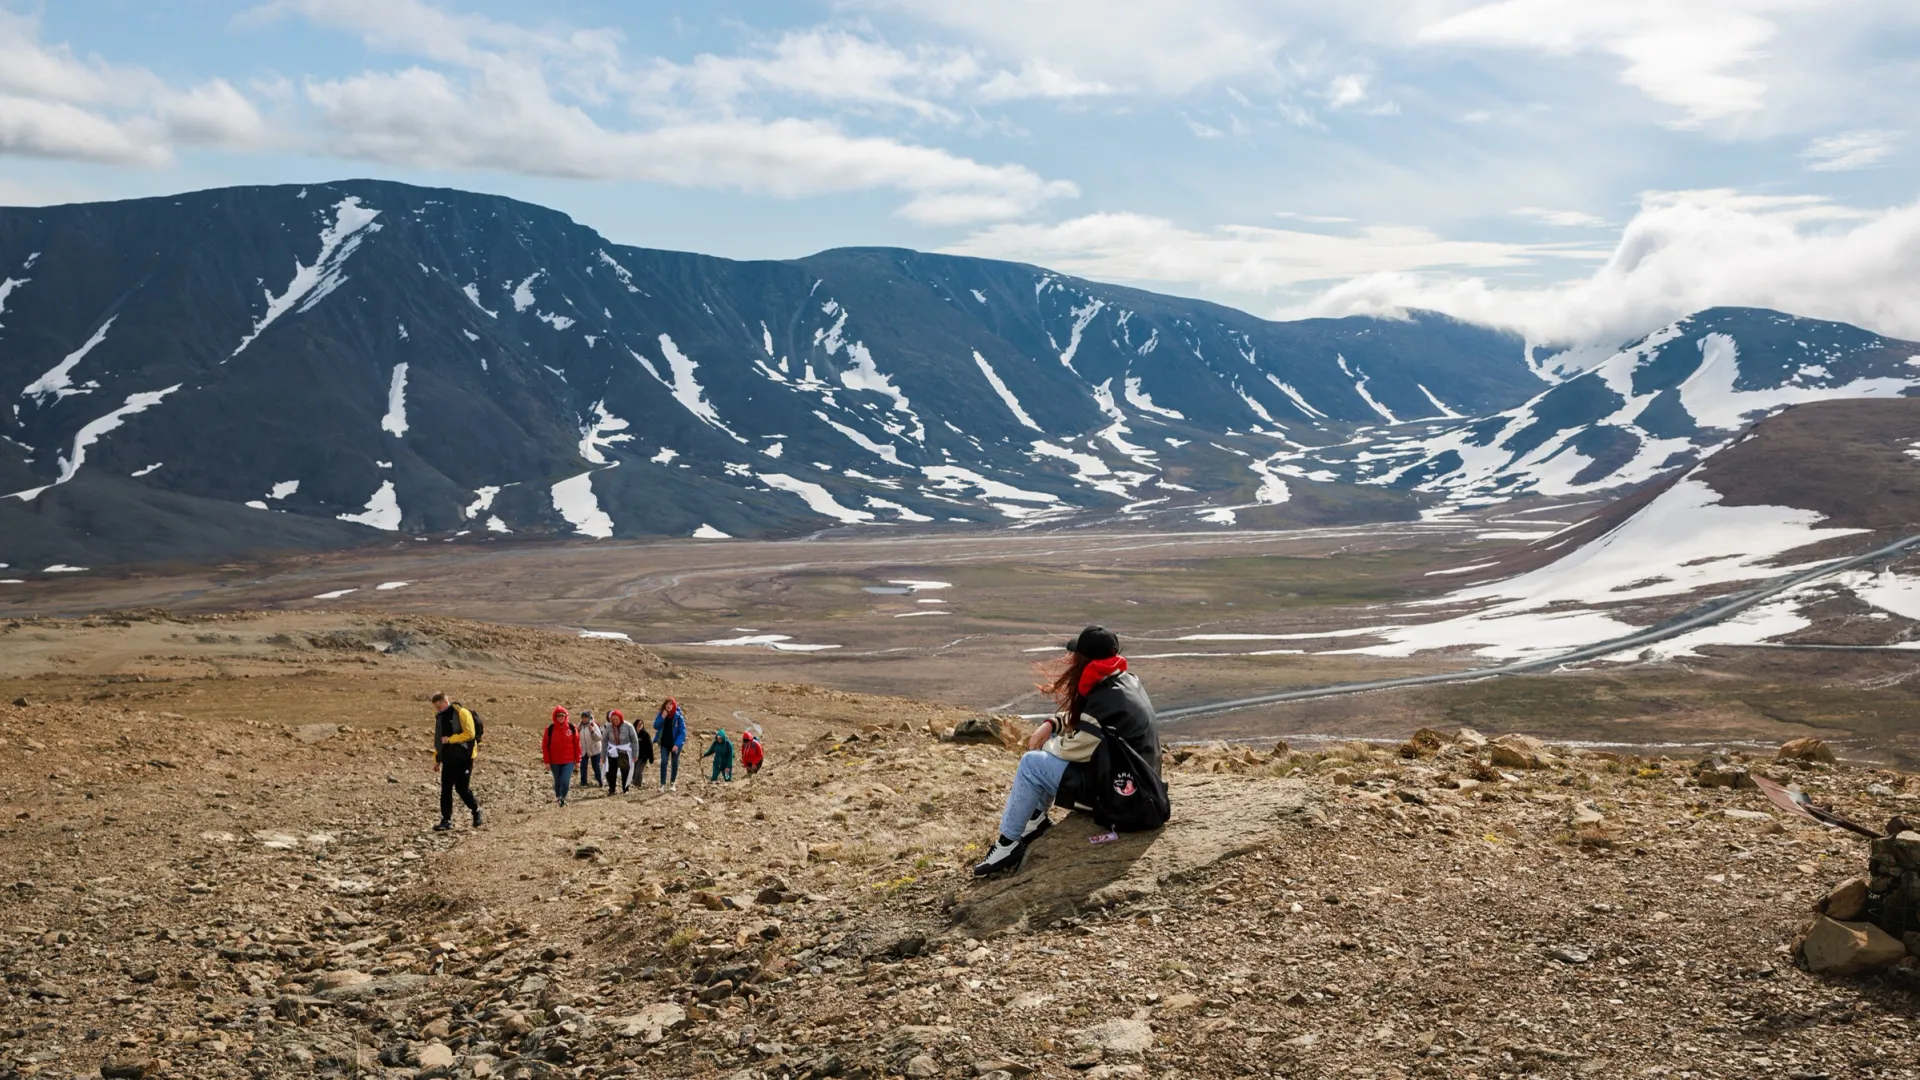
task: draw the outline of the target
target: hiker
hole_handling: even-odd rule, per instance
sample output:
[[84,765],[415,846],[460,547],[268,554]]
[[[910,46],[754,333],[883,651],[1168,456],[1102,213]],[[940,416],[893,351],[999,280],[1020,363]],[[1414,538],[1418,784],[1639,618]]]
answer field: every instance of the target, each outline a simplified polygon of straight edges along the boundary
[[[577,775],[583,786],[588,782],[587,778],[591,769],[591,783],[595,786],[604,786],[603,765],[605,761],[606,737],[606,727],[597,720],[592,711],[583,712],[583,718],[578,727],[581,755]],[[609,719],[616,714],[610,712]]]
[[663,790],[677,791],[677,773],[680,756],[687,734],[685,716],[676,700],[669,698],[662,703],[653,725],[658,753],[660,785]]
[[644,733],[639,733],[636,725],[629,725],[629,729],[636,732],[634,744],[636,751],[631,768],[633,783],[643,788],[646,772],[654,760],[654,745],[651,737]]
[[627,723],[622,712],[615,710],[610,712],[606,738],[607,771],[606,788],[609,796],[615,793],[616,783],[620,792],[625,793],[633,782],[644,783],[644,777],[637,774],[641,746],[647,741],[632,724]]
[[764,761],[764,749],[762,743],[752,732],[742,731],[740,757],[749,777],[756,775]]
[[473,714],[463,706],[450,702],[445,693],[435,693],[430,700],[435,709],[435,768],[440,774],[440,820],[433,831],[451,830],[452,799],[456,793],[471,813],[472,825],[477,828],[482,824],[482,812],[470,786],[475,750],[480,730]]
[[[1066,808],[1094,810],[1096,819],[1117,828],[1156,828],[1165,821],[1164,788],[1159,778],[1160,754],[1153,707],[1138,677],[1128,672],[1117,636],[1102,626],[1088,626],[1065,645],[1068,654],[1050,682],[1040,687],[1057,701],[1058,715],[1036,727],[1029,738],[1006,801],[997,838],[973,873],[983,877],[1017,870],[1030,844],[1050,827],[1049,807],[1057,802]],[[1109,737],[1118,745],[1101,745]]]
[[719,729],[708,749],[701,754],[702,759],[711,756],[713,761],[710,783],[719,782],[723,777],[727,783],[732,781],[734,750],[732,743],[724,729]]
[[581,756],[581,746],[579,736],[566,708],[557,706],[552,711],[550,722],[542,737],[543,761],[549,766],[552,776],[554,794],[560,807],[565,807],[574,773]]

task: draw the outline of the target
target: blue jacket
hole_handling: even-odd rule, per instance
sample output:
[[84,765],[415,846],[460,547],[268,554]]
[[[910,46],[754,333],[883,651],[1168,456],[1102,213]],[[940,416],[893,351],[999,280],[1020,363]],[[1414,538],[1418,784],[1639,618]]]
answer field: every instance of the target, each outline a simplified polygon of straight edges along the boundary
[[684,714],[677,706],[671,714],[659,713],[654,721],[655,741],[660,747],[677,750],[684,746],[687,736]]

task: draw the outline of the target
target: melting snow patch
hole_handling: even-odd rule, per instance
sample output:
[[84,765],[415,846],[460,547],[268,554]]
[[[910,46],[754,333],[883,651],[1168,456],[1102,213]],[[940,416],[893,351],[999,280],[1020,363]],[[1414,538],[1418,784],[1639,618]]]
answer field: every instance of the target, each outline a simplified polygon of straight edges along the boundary
[[531,290],[531,285],[543,275],[545,271],[536,271],[518,284],[511,294],[511,301],[516,313],[521,313],[535,303],[535,298]]
[[650,458],[650,462],[665,465],[671,463],[676,457],[680,456],[678,451],[670,448],[663,447]]
[[839,649],[840,645],[794,643],[789,635],[769,634],[752,634],[735,638],[719,639],[690,643],[691,645],[713,647],[765,647],[776,651],[811,652]]
[[1266,377],[1270,383],[1282,391],[1301,412],[1313,419],[1325,419],[1326,415],[1309,404],[1295,388],[1268,373]]
[[692,538],[703,539],[731,539],[730,535],[708,524],[703,523],[691,533]]
[[120,427],[127,417],[143,412],[179,389],[181,383],[162,390],[131,394],[121,407],[83,426],[75,435],[70,453],[59,458],[60,468],[57,478],[50,484],[12,494],[23,501],[31,501],[48,488],[61,485],[70,481],[84,463],[87,449],[101,438]]
[[268,510],[269,506],[266,502],[259,500],[246,501],[244,505],[250,508],[261,510]]
[[893,618],[906,618],[930,616],[947,616],[952,614],[951,612],[939,610],[926,610],[922,611],[913,611],[894,615]]
[[391,377],[388,398],[388,409],[381,421],[381,428],[398,438],[404,436],[408,429],[405,398],[408,364],[403,362],[394,367]]
[[698,364],[683,353],[668,334],[661,333],[658,340],[672,377],[671,382],[662,377],[649,361],[636,352],[631,353],[657,379],[667,386],[676,400],[688,411],[703,422],[741,441],[719,417],[716,410],[704,397],[704,391],[696,376]]
[[44,573],[76,573],[85,572],[90,568],[63,564],[55,564],[45,568]]
[[1153,401],[1151,395],[1142,390],[1142,380],[1137,377],[1126,377],[1124,381],[1123,393],[1126,400],[1137,409],[1175,420],[1186,420],[1185,415],[1178,411],[1158,406]]
[[[1078,371],[1073,368],[1073,361],[1086,328],[1105,306],[1102,300],[1092,299],[1083,307],[1069,310],[1074,321],[1070,329],[1068,346],[1060,353],[1060,362],[1070,370]],[[1153,347],[1154,341],[1150,342],[1140,350],[1143,355]]]
[[975,362],[990,385],[1006,405],[1017,421],[1026,427],[1036,431],[1044,431],[1024,409],[1010,389],[979,351],[975,350],[973,354]]
[[338,599],[359,590],[356,588],[346,588],[315,595],[313,598],[317,600],[327,600]]
[[74,387],[71,381],[71,372],[93,349],[103,342],[110,328],[117,319],[115,315],[102,324],[86,342],[56,365],[22,390],[21,396],[34,398],[35,404],[41,406],[49,395],[58,400],[72,395],[90,393],[93,387]]
[[1427,388],[1422,384],[1415,383],[1417,387],[1432,405],[1440,411],[1440,417],[1447,419],[1464,419],[1463,415],[1453,410],[1440,400]]
[[359,514],[339,514],[336,519],[365,525],[386,531],[397,531],[401,525],[402,513],[393,481],[387,479],[369,500],[364,511]]
[[601,510],[591,484],[593,473],[587,472],[554,484],[551,490],[552,505],[575,529],[577,534],[602,539],[613,535],[614,524],[611,518]]
[[495,498],[503,488],[499,486],[484,486],[475,490],[476,500],[471,504],[463,509],[463,517],[470,520],[490,509]]
[[298,491],[300,484],[300,480],[291,480],[273,484],[269,491],[268,498],[277,501],[284,500]]
[[379,211],[363,207],[357,197],[348,196],[335,205],[335,222],[321,232],[319,253],[313,266],[305,266],[296,259],[294,275],[282,295],[277,298],[267,291],[267,309],[228,359],[238,356],[270,325],[297,305],[302,312],[310,309],[345,281],[343,266],[367,235],[380,230],[375,221]]
[[891,580],[886,583],[893,585],[903,586],[914,592],[927,591],[938,591],[953,588],[952,583],[943,581],[925,580]]
[[981,498],[1048,504],[1060,503],[1059,497],[1049,493],[1027,491],[958,466],[923,466],[920,471],[942,490],[961,495],[969,488],[978,489]]
[[799,495],[812,512],[847,523],[869,522],[875,519],[875,515],[869,512],[850,508],[839,504],[825,488],[818,484],[801,480],[785,474],[763,474],[758,474],[758,479],[776,489]]
[[609,462],[602,452],[603,447],[609,448],[617,444],[631,441],[633,436],[624,432],[629,426],[628,422],[610,413],[602,400],[593,405],[594,421],[581,429],[582,435],[578,450],[581,457],[592,464],[604,465]]
[[1500,564],[1496,561],[1455,568],[1444,569],[1427,572],[1422,576],[1443,576],[1464,574],[1497,566]]
[[970,293],[979,303],[983,304],[987,303],[987,299],[984,293],[977,289],[969,289]]
[[919,513],[902,504],[889,500],[877,497],[870,496],[865,500],[868,506],[893,512],[899,520],[916,523],[922,523],[934,521],[932,517]]
[[406,587],[411,583],[404,581],[391,581],[382,583],[376,586],[376,591],[391,591]]
[[141,468],[132,472],[130,476],[137,478],[150,474],[163,466],[164,462],[157,462]]
[[[469,284],[463,287],[463,293],[477,309],[491,318],[498,318],[498,312],[485,308],[481,302],[477,286],[473,284]],[[478,337],[468,334],[472,339],[477,341]]]
[[583,639],[597,639],[623,641],[630,641],[631,637],[627,633],[614,631],[603,631],[583,630],[579,632],[579,637]]
[[1196,514],[1197,519],[1206,523],[1224,525],[1234,525],[1237,521],[1237,512],[1235,508],[1214,508],[1200,511]]
[[512,532],[499,516],[490,516],[486,523],[486,528],[491,532],[505,534]]

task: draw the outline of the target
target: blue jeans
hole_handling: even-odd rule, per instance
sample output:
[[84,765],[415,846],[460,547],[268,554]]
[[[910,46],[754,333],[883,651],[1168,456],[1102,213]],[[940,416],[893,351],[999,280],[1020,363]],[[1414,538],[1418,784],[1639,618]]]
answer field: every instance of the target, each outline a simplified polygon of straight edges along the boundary
[[[677,747],[668,747],[660,747],[659,765],[660,784],[664,786],[670,782],[677,782],[677,773],[681,750]],[[671,762],[671,778],[669,774],[669,766]]]
[[571,763],[550,765],[553,778],[553,788],[556,798],[561,802],[565,801],[569,792],[576,764]]
[[602,768],[604,754],[583,755],[579,774],[583,784],[587,782],[588,766],[591,768],[591,783],[597,786],[603,785]]
[[1068,762],[1043,751],[1027,751],[1021,758],[1004,808],[1000,826],[1001,836],[1017,840],[1034,812],[1050,806],[1059,788]]

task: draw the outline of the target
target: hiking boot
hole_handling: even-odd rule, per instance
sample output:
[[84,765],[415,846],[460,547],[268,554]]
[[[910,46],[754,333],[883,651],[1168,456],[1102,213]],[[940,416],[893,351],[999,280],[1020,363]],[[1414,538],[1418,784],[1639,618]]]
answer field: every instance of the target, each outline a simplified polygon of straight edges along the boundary
[[989,877],[1016,871],[1023,860],[1027,845],[1022,841],[999,836],[982,861],[973,868],[973,875],[977,877]]
[[471,811],[472,823],[473,827],[477,828],[482,825],[482,813],[480,809],[476,807]]
[[1024,826],[1020,839],[1022,843],[1030,843],[1042,835],[1050,828],[1052,823],[1046,808],[1042,807],[1036,810]]
[[432,827],[432,831],[448,831],[452,829],[450,819],[443,819]]

